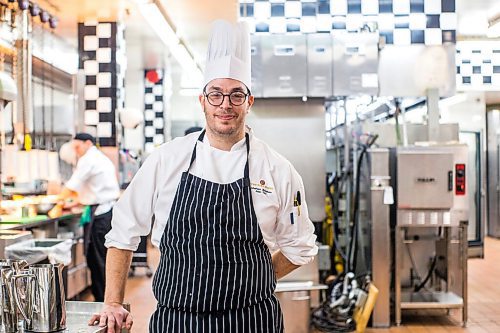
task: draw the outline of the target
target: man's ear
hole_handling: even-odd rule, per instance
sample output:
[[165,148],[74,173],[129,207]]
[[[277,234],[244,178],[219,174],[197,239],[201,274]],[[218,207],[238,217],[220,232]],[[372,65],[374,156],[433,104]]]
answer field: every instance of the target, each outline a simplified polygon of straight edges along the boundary
[[254,102],[254,96],[252,95],[251,94],[248,98],[248,102],[247,113],[248,113]]

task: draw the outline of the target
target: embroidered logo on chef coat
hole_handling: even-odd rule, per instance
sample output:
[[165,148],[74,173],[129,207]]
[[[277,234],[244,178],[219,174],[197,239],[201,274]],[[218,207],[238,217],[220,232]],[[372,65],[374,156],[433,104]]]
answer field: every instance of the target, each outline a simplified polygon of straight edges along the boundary
[[255,191],[256,193],[265,194],[265,195],[273,193],[274,189],[273,187],[267,186],[265,180],[261,179],[258,183],[256,182],[251,182],[251,189]]

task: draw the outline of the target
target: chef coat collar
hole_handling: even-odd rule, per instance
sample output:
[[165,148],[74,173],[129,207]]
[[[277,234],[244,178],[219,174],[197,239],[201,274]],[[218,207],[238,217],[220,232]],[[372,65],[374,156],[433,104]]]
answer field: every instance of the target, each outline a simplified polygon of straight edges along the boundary
[[[237,151],[237,150],[246,149],[245,141],[245,137],[244,137],[239,141],[237,142],[231,147],[230,152]],[[251,142],[253,135],[253,131],[249,126],[245,125],[245,133],[249,133],[249,139]],[[218,149],[213,147],[210,143],[207,135],[205,135],[203,139],[203,143],[207,145],[213,149]]]

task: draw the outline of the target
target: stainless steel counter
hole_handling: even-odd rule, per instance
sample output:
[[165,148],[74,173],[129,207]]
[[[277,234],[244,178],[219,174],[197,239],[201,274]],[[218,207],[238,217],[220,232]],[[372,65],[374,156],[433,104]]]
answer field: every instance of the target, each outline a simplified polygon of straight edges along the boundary
[[66,301],[67,323],[67,328],[65,332],[76,333],[92,333],[105,332],[105,328],[96,326],[89,326],[88,323],[89,320],[93,314],[100,312],[100,311],[104,303],[94,302]]
[[[106,331],[106,327],[90,326],[88,325],[88,321],[94,313],[99,313],[104,303],[94,302],[66,301],[67,327],[64,331],[58,331],[61,333],[101,333]],[[24,331],[22,328],[22,324],[21,322],[19,333],[23,333]],[[124,329],[122,333],[126,332]]]

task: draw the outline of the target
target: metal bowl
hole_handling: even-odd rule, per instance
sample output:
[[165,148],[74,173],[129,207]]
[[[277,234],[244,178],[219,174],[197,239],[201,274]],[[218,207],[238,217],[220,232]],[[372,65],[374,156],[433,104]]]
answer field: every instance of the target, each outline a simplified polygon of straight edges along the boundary
[[37,213],[43,215],[47,214],[56,204],[57,203],[53,203],[43,202],[35,205],[36,207]]

